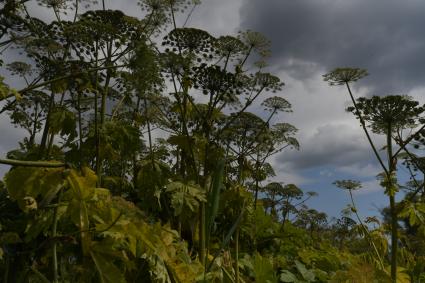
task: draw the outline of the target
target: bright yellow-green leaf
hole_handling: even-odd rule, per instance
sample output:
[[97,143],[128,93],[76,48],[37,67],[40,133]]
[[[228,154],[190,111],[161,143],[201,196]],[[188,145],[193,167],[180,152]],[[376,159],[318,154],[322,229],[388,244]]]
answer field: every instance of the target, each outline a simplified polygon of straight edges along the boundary
[[409,219],[409,223],[413,226],[420,223],[424,223],[424,214],[425,208],[424,210],[424,205],[420,203],[412,203],[408,202],[407,204],[406,202],[402,210],[399,214],[400,217],[404,217]]
[[406,272],[408,271],[405,268],[401,267],[397,267],[397,282],[400,283],[409,283],[411,282],[410,277]]
[[255,255],[254,266],[254,270],[256,282],[264,282],[273,283],[278,282],[278,279],[273,268],[273,266],[269,259],[261,256],[258,252]]
[[71,170],[67,178],[69,185],[74,197],[80,200],[86,200],[92,198],[94,195],[96,184],[97,178],[93,171],[87,168],[82,168],[83,175],[78,174],[77,170]]
[[24,211],[28,211],[37,209],[37,199],[42,199],[41,204],[49,204],[50,202],[56,195],[62,187],[64,182],[61,172],[62,174],[63,169],[30,168],[21,167],[17,167],[8,172],[5,177],[6,185],[10,197],[18,202],[19,207]]
[[4,81],[4,77],[0,76],[0,101],[9,97],[12,95],[18,100],[21,99],[21,96],[16,90],[11,88],[2,81]]
[[68,175],[67,178],[72,194],[72,199],[68,209],[75,224],[79,227],[82,247],[83,254],[88,255],[90,247],[91,238],[89,228],[90,230],[88,211],[86,201],[94,197],[95,193],[95,175],[92,171],[87,168],[83,168],[83,176],[80,176],[76,170],[71,170]]

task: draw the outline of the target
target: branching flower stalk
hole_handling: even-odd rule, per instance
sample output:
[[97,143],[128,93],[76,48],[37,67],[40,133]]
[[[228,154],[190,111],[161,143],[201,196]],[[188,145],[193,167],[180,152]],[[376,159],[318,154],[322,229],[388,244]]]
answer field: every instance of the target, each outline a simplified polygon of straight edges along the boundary
[[327,81],[331,86],[338,85],[345,85],[347,89],[352,102],[355,109],[355,114],[359,120],[367,138],[370,145],[375,155],[386,174],[388,174],[388,171],[373,142],[368,131],[364,120],[359,110],[353,94],[350,87],[349,83],[354,82],[368,75],[367,71],[363,69],[351,68],[338,68],[323,76],[325,81]]
[[339,180],[332,183],[335,185],[339,188],[348,190],[350,196],[351,204],[352,205],[351,210],[355,215],[363,230],[367,239],[372,247],[375,253],[381,269],[383,271],[385,271],[385,266],[382,258],[379,252],[367,227],[363,222],[360,217],[358,213],[357,207],[356,207],[352,191],[360,189],[362,186],[360,182],[351,180]]
[[[349,68],[338,68],[323,76],[325,81],[332,85],[346,85],[354,107],[350,107],[346,110],[353,112],[360,121],[363,129],[374,152],[384,172],[381,184],[385,189],[385,194],[389,195],[391,220],[391,282],[397,282],[397,269],[398,223],[395,199],[395,195],[398,189],[396,181],[397,161],[397,154],[402,149],[399,149],[394,156],[392,145],[392,133],[401,129],[412,128],[416,127],[415,120],[420,114],[424,112],[424,107],[418,107],[419,103],[407,96],[399,95],[391,95],[383,97],[375,96],[368,98],[360,97],[356,102],[348,84],[357,80],[367,75],[366,70]],[[386,135],[387,167],[383,162],[376,149],[373,143],[366,126],[366,121],[369,123],[368,126],[376,134]],[[402,147],[405,147],[406,143],[402,143]],[[413,139],[411,136],[407,141]]]
[[365,122],[358,108],[357,104],[355,100],[348,82],[345,82],[345,84],[349,93],[351,99],[356,111],[356,114],[359,120],[367,138],[370,145],[374,153],[382,168],[388,176],[388,171],[384,164],[384,163],[377,150],[374,144],[366,127]]

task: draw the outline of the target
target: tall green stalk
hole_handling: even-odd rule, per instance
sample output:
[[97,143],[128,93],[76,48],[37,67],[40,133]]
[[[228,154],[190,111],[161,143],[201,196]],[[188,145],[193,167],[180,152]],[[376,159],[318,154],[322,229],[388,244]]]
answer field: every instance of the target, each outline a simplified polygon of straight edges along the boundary
[[98,113],[98,93],[97,89],[93,92],[95,92],[94,97],[94,124],[95,132],[94,130],[95,142],[95,157],[96,163],[95,168],[96,174],[98,177],[97,185],[99,188],[100,184],[100,175],[101,171],[100,160],[100,136],[99,132]]
[[361,219],[359,215],[354,201],[353,194],[351,189],[349,189],[350,198],[351,200],[352,206],[354,210],[354,215],[355,213],[356,217],[364,231],[366,238],[368,238],[369,242],[372,246],[379,262],[380,268],[385,271],[385,267],[381,256],[374,242],[372,237],[369,232],[369,231],[366,226]]
[[[395,158],[392,151],[392,127],[396,126],[390,121],[388,121],[388,117],[380,117],[374,116],[368,121],[379,126],[383,124],[386,125],[380,130],[385,134],[387,139],[386,144],[388,164],[385,165],[376,148],[372,140],[366,127],[365,121],[366,118],[362,116],[359,106],[356,102],[350,88],[349,83],[356,81],[367,75],[366,70],[349,68],[338,68],[323,76],[324,80],[329,82],[332,85],[345,85],[347,89],[355,110],[354,112],[359,120],[368,140],[370,145],[384,172],[386,192],[389,196],[390,203],[391,225],[391,281],[396,283],[397,269],[397,216],[395,204],[395,192],[392,177],[393,174],[396,170]],[[398,103],[403,103],[407,106],[403,111],[405,124],[409,123],[408,116],[411,115],[415,115],[420,112],[419,109],[415,111],[416,105],[408,104],[400,97]],[[389,106],[385,108],[380,113],[384,112],[392,111],[388,108],[394,107],[394,102],[390,101]],[[378,105],[371,106],[372,109],[381,107],[378,102]],[[390,116],[392,120],[397,118],[396,117]],[[395,115],[393,113],[389,112],[389,115]]]
[[[106,73],[105,83],[101,95],[100,119],[100,123],[96,125],[98,126],[97,135],[97,149],[98,151],[96,163],[96,171],[98,178],[97,184],[99,187],[102,186],[102,179],[103,157],[100,153],[100,148],[103,142],[99,130],[102,130],[104,128],[106,112],[106,101],[108,94],[108,90],[111,77],[111,73],[109,68]],[[107,54],[105,66],[111,66],[112,46],[112,42],[107,42]],[[96,68],[97,66],[97,61],[96,62]],[[96,59],[97,60],[97,56]]]
[[[240,282],[239,267],[239,235],[240,237],[239,225],[236,229],[235,236],[235,267],[234,265],[235,272],[235,282],[238,283]],[[238,166],[239,170],[238,175],[238,185],[243,185],[243,172],[242,174],[243,168],[244,157],[245,156],[241,155],[238,160]],[[238,187],[238,194],[239,192],[239,186]]]
[[77,96],[77,103],[78,121],[78,127],[79,145],[79,149],[78,147],[79,153],[79,165],[81,169],[83,162],[83,137],[82,122],[82,118],[81,99],[81,93],[82,92],[78,91]]
[[239,265],[239,235],[240,233],[239,228],[237,228],[235,234],[236,232],[235,239],[235,275],[235,282],[238,283],[240,282]]
[[54,209],[53,222],[52,231],[53,245],[52,249],[53,267],[53,277],[54,275],[53,283],[58,283],[59,281],[58,268],[57,247],[57,238],[56,240],[57,234],[58,214],[59,209],[62,196],[62,189],[60,189],[57,206]]
[[364,120],[358,108],[357,104],[351,91],[351,89],[348,82],[345,82],[345,84],[349,93],[351,99],[356,111],[356,115],[359,119],[362,127],[368,140],[371,147],[376,157],[386,174],[390,174],[385,166],[383,161],[378,152],[374,144],[366,127],[365,121]]
[[392,187],[393,187],[392,180],[392,174],[395,169],[394,167],[395,165],[393,160],[392,145],[392,139],[391,135],[392,133],[391,124],[389,124],[387,131],[387,145],[388,163],[388,167],[389,171],[386,177],[387,177],[387,191],[389,195],[390,204],[391,224],[391,278],[392,282],[396,283],[397,269],[397,252],[398,248],[397,237],[397,214],[395,204],[395,192]]
[[154,169],[155,162],[153,149],[152,134],[150,118],[150,116],[148,112],[148,105],[146,95],[145,93],[143,97],[144,104],[146,121],[148,132],[149,151],[151,161],[152,165],[152,169]]
[[38,167],[53,168],[57,168],[66,167],[66,164],[61,162],[40,161],[28,161],[20,160],[8,159],[4,159],[0,158],[0,164],[11,165],[11,166],[30,167]]
[[[207,206],[205,213],[205,239],[205,254],[207,255],[209,252],[209,245],[211,237],[213,224],[219,208],[220,196],[224,174],[224,160],[220,160],[213,174],[213,178],[211,186],[208,193]],[[207,265],[207,258],[205,258],[205,262]]]
[[[95,78],[94,99],[94,121],[95,149],[95,161],[96,159],[95,169],[97,177],[97,186],[100,187],[101,183],[101,167],[100,146],[100,139],[99,126],[98,115],[99,117],[98,111],[99,113],[98,104],[98,98],[99,94],[98,87],[98,74],[96,71]],[[98,43],[96,40],[95,47],[95,66],[97,69],[98,65],[99,53],[98,47]]]
[[53,92],[51,92],[49,102],[49,106],[48,106],[46,118],[44,127],[40,144],[39,151],[39,158],[41,159],[44,157],[47,144],[50,125],[51,114],[54,107],[54,101],[55,93]]
[[199,214],[199,252],[201,264],[205,267],[206,261],[206,235],[205,231],[206,229],[205,216],[206,212],[204,203],[200,203]]

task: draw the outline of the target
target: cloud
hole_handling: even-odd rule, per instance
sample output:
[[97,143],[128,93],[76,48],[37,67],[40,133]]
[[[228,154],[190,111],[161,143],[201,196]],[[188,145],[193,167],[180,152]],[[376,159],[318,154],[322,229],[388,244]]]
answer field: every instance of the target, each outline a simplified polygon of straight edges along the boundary
[[[1,134],[0,139],[0,156],[4,156],[6,152],[19,147],[18,142],[19,141],[21,141],[24,137],[28,135],[25,130],[19,128],[15,128],[9,124],[9,120],[8,123],[1,123],[0,126],[0,130]],[[3,121],[8,120],[10,119],[6,118],[3,114],[0,117]]]
[[384,188],[382,188],[376,178],[371,180],[362,182],[362,188],[358,190],[353,192],[354,195],[364,195],[371,194],[377,192],[384,192]]
[[[377,170],[373,164],[377,164],[362,131],[353,115],[344,111],[350,102],[344,87],[330,88],[320,76],[336,66],[356,66],[368,69],[371,75],[357,84],[356,96],[363,96],[375,90],[396,92],[413,90],[414,96],[419,98],[425,89],[422,79],[425,71],[422,67],[425,60],[421,50],[425,41],[421,28],[425,21],[421,15],[425,2],[408,0],[402,2],[394,0],[357,1],[331,0],[270,0],[266,1],[246,0],[216,0],[205,1],[194,10],[187,26],[203,29],[215,36],[230,34],[249,28],[264,33],[272,42],[273,56],[270,60],[270,69],[276,71],[286,84],[282,92],[277,94],[289,100],[293,106],[294,113],[284,114],[273,122],[289,122],[299,128],[298,138],[301,144],[301,151],[286,151],[270,160],[278,175],[275,180],[300,185],[308,190],[318,190],[321,197],[311,203],[336,215],[340,209],[336,202],[345,192],[336,193],[331,183],[341,175],[356,176],[365,181],[364,188],[358,193],[375,192],[381,189],[371,174]],[[0,146],[2,154],[15,147],[24,134],[15,133],[13,128],[5,128],[8,123],[2,115]],[[142,12],[133,0],[107,1],[107,9],[121,9],[133,16],[141,16]],[[29,12],[45,19],[53,19],[54,15],[34,6]],[[177,16],[177,25],[181,26],[186,18],[187,13]],[[252,111],[262,116],[263,107],[251,107]],[[370,203],[372,194],[366,194],[363,202]],[[17,82],[7,80],[13,87]]]
[[[192,9],[193,5],[188,5],[187,9],[182,13],[178,12],[176,14],[176,25],[181,28],[186,21],[186,27],[192,27],[205,30],[214,36],[218,36],[230,34],[231,35],[237,33],[240,22],[240,16],[238,12],[244,0],[234,0],[230,1],[226,0],[216,0],[214,1],[204,1],[199,5],[197,5],[188,18],[189,13]],[[106,4],[108,9],[122,10],[129,15],[140,18],[143,13],[137,3],[137,1],[131,0],[126,0],[124,1],[111,1]]]
[[328,169],[324,169],[324,170],[319,171],[319,175],[325,177],[332,177],[334,176],[334,172],[332,172],[332,171]]
[[297,169],[292,167],[290,163],[284,163],[279,160],[281,158],[278,156],[272,156],[268,162],[272,165],[275,171],[276,177],[271,178],[271,180],[279,182],[283,182],[287,184],[291,184],[301,185],[310,184],[314,182],[314,180],[298,171]]
[[351,176],[359,178],[374,177],[376,177],[379,173],[383,171],[383,169],[379,166],[378,162],[373,163],[375,164],[367,163],[369,164],[350,164],[345,166],[341,166],[336,168],[336,171],[341,173],[348,174]]
[[[363,179],[373,177],[379,172],[379,165],[374,157],[364,133],[359,123],[352,114],[344,111],[351,103],[344,87],[329,87],[318,72],[307,79],[303,80],[293,77],[290,72],[280,71],[278,74],[286,84],[282,92],[277,94],[291,101],[294,113],[284,113],[271,122],[289,122],[298,128],[297,138],[301,146],[300,150],[287,150],[275,157],[274,163],[277,174],[277,178],[281,181],[293,180],[296,184],[312,187],[317,186],[322,187],[321,183],[331,184],[334,180],[342,178]],[[379,148],[384,141],[381,136],[371,135]],[[359,88],[356,92],[355,96],[362,96],[368,92],[368,88]],[[261,107],[253,111],[259,115],[263,115]]]
[[[6,115],[2,114],[0,117],[1,121],[0,126],[0,158],[5,158],[6,153],[11,150],[19,148],[18,141],[21,141],[27,134],[25,130],[11,126],[9,119]],[[10,167],[8,165],[4,165],[0,164],[0,178],[8,171]],[[0,102],[0,108],[2,105]]]
[[422,28],[425,24],[425,19],[422,12],[425,8],[425,2],[417,0],[400,1],[396,0],[358,0],[354,1],[332,0],[271,0],[267,1],[245,0],[240,12],[242,28],[249,28],[263,33],[272,40],[273,52],[272,62],[276,62],[279,67],[290,72],[295,77],[304,79],[314,74],[321,69],[329,70],[341,66],[355,66],[368,69],[371,76],[364,79],[364,83],[380,94],[389,93],[405,93],[418,86],[424,86],[425,69],[423,67],[425,60],[424,50],[425,46],[425,36]]
[[289,152],[285,155],[281,156],[280,161],[290,164],[292,168],[299,169],[305,169],[322,166],[331,166],[348,167],[358,163],[361,164],[370,161],[373,157],[369,148],[365,137],[350,125],[346,124],[327,124],[319,127],[310,137],[304,137],[302,144],[302,149],[298,152]]
[[[214,1],[202,1],[202,4],[196,7],[191,16],[186,26],[193,27],[206,30],[214,36],[229,35],[236,35],[240,24],[240,20],[241,15],[237,12],[241,7],[243,0],[216,0]],[[182,25],[186,19],[186,14],[180,18],[179,24]]]

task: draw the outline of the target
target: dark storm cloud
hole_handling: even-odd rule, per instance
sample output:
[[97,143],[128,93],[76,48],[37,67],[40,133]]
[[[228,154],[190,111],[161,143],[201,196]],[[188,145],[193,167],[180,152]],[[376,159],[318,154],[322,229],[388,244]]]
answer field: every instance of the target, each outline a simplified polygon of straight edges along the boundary
[[368,69],[371,76],[364,80],[365,84],[381,94],[386,93],[405,93],[414,88],[425,85],[425,1],[419,0],[296,0],[269,0],[265,1],[251,0],[244,0],[240,13],[241,17],[241,28],[250,29],[264,33],[272,42],[273,56],[270,61],[278,67],[290,71],[295,78],[304,79],[319,71],[332,69],[336,67],[350,66]]
[[368,146],[366,138],[356,129],[343,124],[337,125],[327,125],[319,127],[311,137],[301,137],[301,147],[300,151],[289,151],[278,158],[278,161],[288,164],[291,169],[297,170],[308,169],[323,166],[346,167],[356,164],[360,164],[364,165],[370,163],[375,163],[374,157]]

